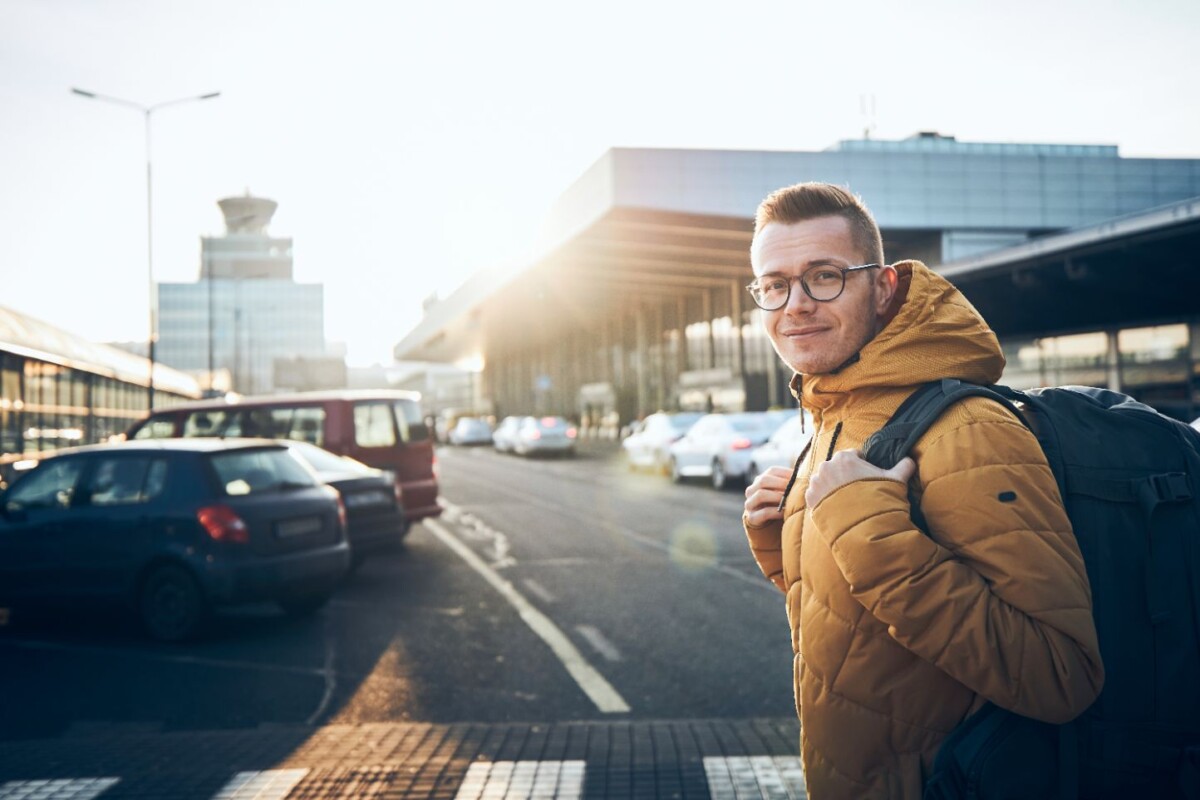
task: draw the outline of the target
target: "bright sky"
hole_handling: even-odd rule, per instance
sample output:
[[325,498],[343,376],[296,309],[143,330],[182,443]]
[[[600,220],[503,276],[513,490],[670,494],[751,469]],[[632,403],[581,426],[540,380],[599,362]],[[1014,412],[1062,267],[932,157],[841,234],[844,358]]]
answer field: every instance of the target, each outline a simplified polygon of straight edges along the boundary
[[532,245],[547,207],[604,151],[615,146],[813,150],[862,134],[861,94],[875,95],[877,138],[903,138],[918,130],[938,130],[963,140],[1116,143],[1125,156],[1200,156],[1200,104],[1196,100],[1200,6],[1195,0],[1010,0],[1004,3],[934,0],[676,2],[467,0],[457,3],[271,0],[0,0],[0,302],[95,340],[144,340],[147,327],[143,118],[136,111],[71,95],[73,86],[146,104],[218,90],[221,98],[164,109],[153,116],[155,275],[161,281],[190,281],[199,275],[199,237],[224,231],[216,200],[249,190],[279,202],[271,233],[295,238],[296,278],[326,284],[326,337],[348,343],[351,364],[390,361],[391,346],[418,322],[421,299],[435,290],[444,296],[476,270],[520,258]]

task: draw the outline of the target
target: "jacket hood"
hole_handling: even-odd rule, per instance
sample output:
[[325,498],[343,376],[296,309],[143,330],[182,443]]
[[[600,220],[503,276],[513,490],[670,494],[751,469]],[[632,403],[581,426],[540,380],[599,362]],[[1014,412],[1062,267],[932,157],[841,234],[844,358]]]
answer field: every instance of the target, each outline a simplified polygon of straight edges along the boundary
[[946,378],[956,378],[974,383],[991,384],[999,380],[1006,363],[997,338],[977,311],[956,287],[918,261],[902,261],[894,264],[900,279],[890,319],[876,337],[864,346],[857,357],[834,373],[794,376],[791,388],[806,408],[823,409],[838,405],[847,393],[873,389],[883,391],[911,388],[923,383]]

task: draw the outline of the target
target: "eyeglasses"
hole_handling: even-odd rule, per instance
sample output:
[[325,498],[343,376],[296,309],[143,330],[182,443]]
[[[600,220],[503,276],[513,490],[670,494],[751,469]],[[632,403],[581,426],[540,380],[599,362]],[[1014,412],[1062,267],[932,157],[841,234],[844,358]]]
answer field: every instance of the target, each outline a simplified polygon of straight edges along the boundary
[[797,277],[789,277],[778,275],[764,276],[746,286],[757,306],[765,311],[773,311],[781,309],[789,302],[792,283],[798,280],[808,296],[817,302],[828,302],[836,299],[843,293],[847,273],[882,266],[879,264],[868,264],[851,267],[840,267],[825,265],[812,268]]

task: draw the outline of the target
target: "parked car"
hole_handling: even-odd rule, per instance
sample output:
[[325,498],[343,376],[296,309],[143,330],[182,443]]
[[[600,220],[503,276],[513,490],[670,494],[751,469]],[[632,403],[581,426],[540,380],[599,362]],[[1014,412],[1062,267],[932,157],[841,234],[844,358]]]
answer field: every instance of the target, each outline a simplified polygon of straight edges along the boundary
[[696,422],[683,437],[669,447],[668,466],[672,480],[676,482],[695,477],[709,478],[714,488],[723,489],[746,480],[749,467],[751,450],[766,441],[772,431],[774,422],[767,414],[760,412],[726,414],[708,414]]
[[476,417],[461,417],[449,433],[449,443],[453,445],[464,446],[489,444],[493,443],[492,428],[486,420]]
[[419,395],[411,392],[379,390],[348,391],[344,390],[187,403],[157,410],[133,426],[126,437],[135,440],[180,437],[255,437],[306,441],[338,455],[349,456],[369,466],[391,471],[399,484],[403,499],[406,524],[440,514],[433,445],[419,405]]
[[517,443],[517,433],[522,423],[528,417],[518,416],[509,416],[504,418],[494,431],[492,436],[493,446],[497,452],[510,452],[514,450]]
[[646,417],[640,431],[632,434],[622,442],[622,449],[628,466],[632,469],[645,468],[664,473],[668,472],[669,458],[668,447],[683,436],[692,425],[704,415],[700,412],[689,412],[669,413],[659,412]]
[[523,419],[517,429],[512,450],[517,454],[526,456],[534,454],[551,454],[572,455],[575,450],[577,429],[562,417],[546,416],[544,417],[527,417]]
[[390,472],[369,467],[351,458],[334,454],[306,442],[286,441],[284,445],[316,472],[322,481],[338,490],[346,509],[348,537],[352,553],[352,566],[358,566],[370,554],[394,548],[400,545],[408,530],[404,516],[401,491],[394,477]]
[[752,450],[747,475],[747,480],[752,480],[768,468],[778,466],[792,468],[800,454],[811,438],[814,430],[811,418],[805,411],[803,425],[799,411],[790,411],[788,419],[772,433],[765,443]]
[[310,613],[325,603],[347,570],[352,556],[346,535],[346,511],[340,495],[279,443],[263,440],[196,439],[187,441],[143,441],[71,448],[48,455],[14,481],[0,497],[0,605],[68,601],[118,601],[133,609],[149,636],[166,642],[195,636],[214,607],[270,599],[292,614]]

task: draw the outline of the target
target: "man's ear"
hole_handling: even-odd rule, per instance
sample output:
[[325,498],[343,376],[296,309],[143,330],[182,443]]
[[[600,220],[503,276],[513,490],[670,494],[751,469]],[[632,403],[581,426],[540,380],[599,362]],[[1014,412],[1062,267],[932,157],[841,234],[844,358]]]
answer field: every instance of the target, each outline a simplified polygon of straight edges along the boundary
[[884,316],[888,311],[896,297],[897,290],[899,285],[899,276],[895,266],[885,264],[880,267],[876,279],[876,302],[875,313],[879,316]]

